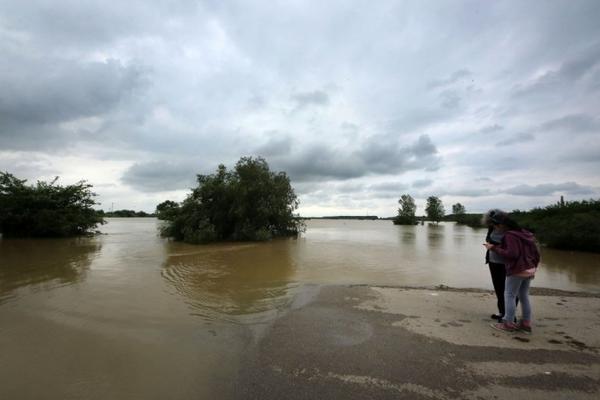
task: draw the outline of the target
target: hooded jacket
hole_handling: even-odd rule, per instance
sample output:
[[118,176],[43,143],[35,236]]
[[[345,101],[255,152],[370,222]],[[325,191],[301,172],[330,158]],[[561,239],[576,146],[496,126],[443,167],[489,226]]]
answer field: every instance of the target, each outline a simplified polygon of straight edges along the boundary
[[540,260],[540,256],[535,241],[534,235],[526,230],[523,229],[519,230],[510,230],[505,233],[502,243],[491,248],[494,251],[504,257],[505,261],[506,275],[509,276],[520,273],[531,268],[536,268]]

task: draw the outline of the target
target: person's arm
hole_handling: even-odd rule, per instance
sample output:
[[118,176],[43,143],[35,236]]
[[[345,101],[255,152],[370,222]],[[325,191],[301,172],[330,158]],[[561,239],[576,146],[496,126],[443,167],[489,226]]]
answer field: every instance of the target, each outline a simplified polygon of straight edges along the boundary
[[517,259],[519,255],[519,240],[520,240],[517,236],[510,234],[505,234],[503,244],[499,245],[495,245],[488,247],[488,249],[495,252],[500,255],[506,259]]

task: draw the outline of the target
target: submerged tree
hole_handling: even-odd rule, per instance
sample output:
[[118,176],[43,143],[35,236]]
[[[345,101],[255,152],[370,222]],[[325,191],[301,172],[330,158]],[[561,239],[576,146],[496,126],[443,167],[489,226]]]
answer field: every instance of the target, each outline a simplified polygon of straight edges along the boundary
[[452,205],[452,211],[453,215],[462,215],[466,213],[466,210],[464,206],[460,203],[455,203],[457,204]]
[[198,184],[178,208],[170,204],[160,203],[168,212],[161,214],[169,223],[161,230],[164,236],[191,243],[202,243],[227,240],[267,240],[274,237],[290,236],[297,235],[304,225],[293,213],[299,203],[287,175],[283,172],[273,173],[263,158],[242,157],[237,163],[233,171],[228,171],[224,165],[220,165],[214,174],[197,176]]
[[438,197],[434,196],[430,196],[427,200],[426,210],[427,217],[429,220],[434,222],[439,223],[439,221],[443,219],[445,212],[442,202]]
[[400,206],[398,210],[398,214],[393,221],[395,225],[413,225],[417,224],[417,220],[415,215],[416,211],[416,205],[413,198],[408,194],[403,194],[398,201]]
[[466,210],[464,206],[460,203],[455,203],[457,204],[452,205],[452,213],[455,221],[456,221],[460,224],[464,223],[466,214]]
[[38,181],[36,185],[27,185],[25,180],[21,180],[6,172],[0,172],[0,232],[5,236],[28,237],[63,237],[80,235],[90,233],[99,224],[104,223],[103,217],[92,208],[97,203],[93,200],[96,194],[91,191],[92,186],[83,180],[73,185],[61,186],[57,184],[58,177],[49,182]]

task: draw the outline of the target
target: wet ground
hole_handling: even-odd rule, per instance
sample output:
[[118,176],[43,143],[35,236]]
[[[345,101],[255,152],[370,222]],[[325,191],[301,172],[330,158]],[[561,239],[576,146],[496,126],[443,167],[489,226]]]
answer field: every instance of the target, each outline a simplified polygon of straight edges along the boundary
[[355,286],[323,288],[313,302],[290,312],[276,321],[257,343],[253,351],[247,352],[236,388],[237,398],[272,399],[307,399],[330,398],[359,399],[512,399],[516,398],[541,399],[597,399],[600,391],[600,298],[593,296],[554,291],[531,297],[537,321],[532,335],[497,332],[490,327],[489,306],[494,303],[489,292],[439,289],[410,289]]

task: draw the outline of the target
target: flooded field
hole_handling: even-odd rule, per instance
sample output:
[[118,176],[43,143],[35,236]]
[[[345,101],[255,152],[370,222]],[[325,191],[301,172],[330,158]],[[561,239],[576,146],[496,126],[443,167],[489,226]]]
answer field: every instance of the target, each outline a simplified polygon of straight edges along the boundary
[[[402,227],[386,221],[307,220],[307,231],[300,238],[262,243],[223,244],[199,246],[170,242],[157,236],[158,221],[154,219],[110,219],[102,228],[104,234],[93,238],[40,240],[0,239],[0,344],[3,361],[0,365],[0,398],[44,399],[226,398],[231,396],[230,382],[235,378],[240,360],[273,319],[308,300],[320,285],[363,284],[402,286],[448,286],[492,289],[482,244],[486,231],[448,224]],[[576,291],[600,292],[600,255],[543,249],[541,267],[533,286]]]

